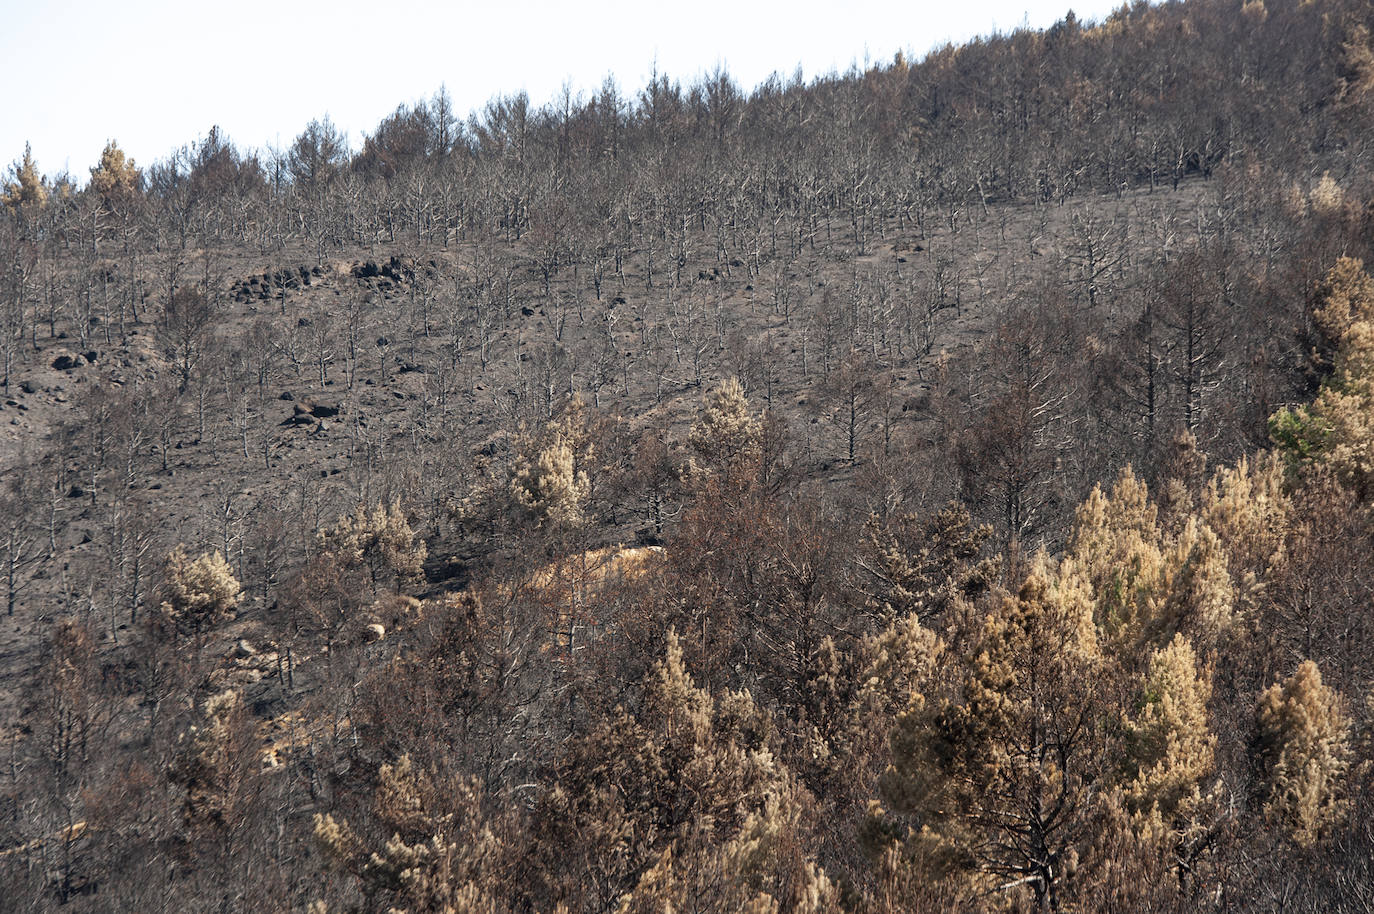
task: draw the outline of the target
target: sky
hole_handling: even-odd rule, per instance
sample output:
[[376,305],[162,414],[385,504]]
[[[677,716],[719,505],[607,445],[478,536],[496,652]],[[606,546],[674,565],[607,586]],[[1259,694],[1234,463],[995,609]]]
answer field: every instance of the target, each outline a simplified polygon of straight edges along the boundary
[[[463,116],[495,97],[524,90],[536,106],[550,101],[565,85],[587,97],[612,75],[627,96],[637,92],[655,69],[684,84],[722,65],[746,91],[776,72],[789,76],[800,66],[807,81],[853,63],[889,61],[899,49],[914,61],[938,45],[1025,26],[1042,29],[1064,17],[1071,0],[905,0],[901,2],[762,2],[706,0],[684,3],[488,0],[482,3],[405,0],[241,0],[232,4],[161,0],[42,0],[6,3],[0,39],[0,73],[9,91],[0,114],[0,170],[20,158],[28,141],[41,171],[51,177],[66,172],[83,185],[106,142],[113,139],[142,166],[165,158],[176,148],[204,137],[214,125],[241,149],[286,148],[311,120],[328,115],[355,146],[396,106],[429,97],[443,84]],[[1122,0],[1083,0],[1072,7],[1080,20],[1100,20]]]

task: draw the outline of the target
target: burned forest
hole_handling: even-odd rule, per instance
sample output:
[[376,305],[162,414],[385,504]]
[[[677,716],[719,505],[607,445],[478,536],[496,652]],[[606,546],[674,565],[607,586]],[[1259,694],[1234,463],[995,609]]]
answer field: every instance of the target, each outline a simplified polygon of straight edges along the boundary
[[445,90],[398,107],[356,145],[325,116],[276,149],[242,148],[217,128],[155,162],[134,162],[113,139],[89,173],[52,175],[19,149],[0,183],[0,902],[5,911],[895,914],[899,912],[1374,911],[1374,5],[1366,0],[1137,0],[1100,21],[1064,19],[812,79],[781,76],[744,88],[726,70],[537,100],[515,93],[460,113]]

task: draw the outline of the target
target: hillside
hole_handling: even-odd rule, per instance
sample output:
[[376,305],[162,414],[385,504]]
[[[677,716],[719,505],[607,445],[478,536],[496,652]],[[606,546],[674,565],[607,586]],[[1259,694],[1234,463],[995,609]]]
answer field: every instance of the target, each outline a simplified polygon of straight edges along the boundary
[[1369,457],[1374,427],[1370,116],[1374,111],[1374,6],[1359,2],[1196,2],[1126,6],[1103,23],[1062,22],[806,83],[774,79],[746,93],[721,71],[685,87],[662,75],[630,97],[610,81],[594,98],[500,98],[461,121],[444,94],[396,110],[354,151],[324,118],[278,154],[240,149],[216,130],[157,163],[132,163],[112,141],[88,179],[45,178],[26,152],[0,194],[0,474],[0,678],[6,766],[0,880],[17,909],[407,911],[1367,910],[1370,904],[1374,555]]

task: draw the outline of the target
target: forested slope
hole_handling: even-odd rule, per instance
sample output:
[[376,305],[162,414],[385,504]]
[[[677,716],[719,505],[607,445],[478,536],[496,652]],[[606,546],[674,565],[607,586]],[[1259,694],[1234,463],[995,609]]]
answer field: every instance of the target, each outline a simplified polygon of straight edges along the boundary
[[1374,749],[1374,488],[1374,296],[1369,131],[1374,104],[1374,7],[1364,2],[1198,2],[1127,6],[1102,23],[1062,22],[809,82],[776,78],[745,92],[722,71],[686,87],[662,75],[630,95],[610,81],[595,97],[499,98],[463,121],[444,93],[397,109],[354,151],[327,119],[311,123],[286,150],[241,150],[216,130],[157,163],[132,163],[113,141],[88,177],[46,176],[25,152],[0,194],[0,413],[3,736],[0,879],[14,910],[488,911],[1367,910],[1374,905],[1369,790]]

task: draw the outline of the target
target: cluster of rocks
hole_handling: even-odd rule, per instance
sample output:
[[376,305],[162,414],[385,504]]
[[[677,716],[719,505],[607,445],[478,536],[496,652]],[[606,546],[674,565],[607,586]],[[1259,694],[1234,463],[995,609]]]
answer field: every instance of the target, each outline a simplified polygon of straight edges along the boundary
[[238,639],[230,650],[224,654],[220,662],[209,676],[209,682],[216,690],[241,689],[255,685],[276,674],[279,660],[276,643],[269,641],[259,648],[245,639]]
[[384,279],[390,283],[403,284],[413,282],[415,277],[415,266],[413,261],[393,255],[389,260],[379,265],[376,261],[354,262],[351,272],[354,278],[378,281],[379,286]]
[[286,267],[273,271],[255,275],[235,283],[230,288],[230,293],[238,302],[243,303],[253,300],[268,300],[281,294],[283,290],[296,290],[311,286],[314,279],[319,277],[324,273],[321,267],[301,264],[294,267]]
[[393,287],[413,283],[420,276],[430,279],[437,277],[440,272],[438,261],[432,259],[426,262],[422,262],[409,258],[393,255],[388,260],[381,262],[371,260],[353,263],[351,273],[355,279],[366,282],[383,291]]
[[86,364],[92,364],[98,361],[99,355],[97,351],[93,350],[82,353],[76,353],[65,350],[57,350],[51,364],[52,368],[62,371],[68,371]]
[[[293,414],[281,423],[284,427],[322,424],[323,420],[335,418],[340,413],[340,407],[336,405],[327,405],[307,400],[295,404],[293,408]],[[294,400],[294,396],[289,392],[284,392],[279,399],[288,400]]]

